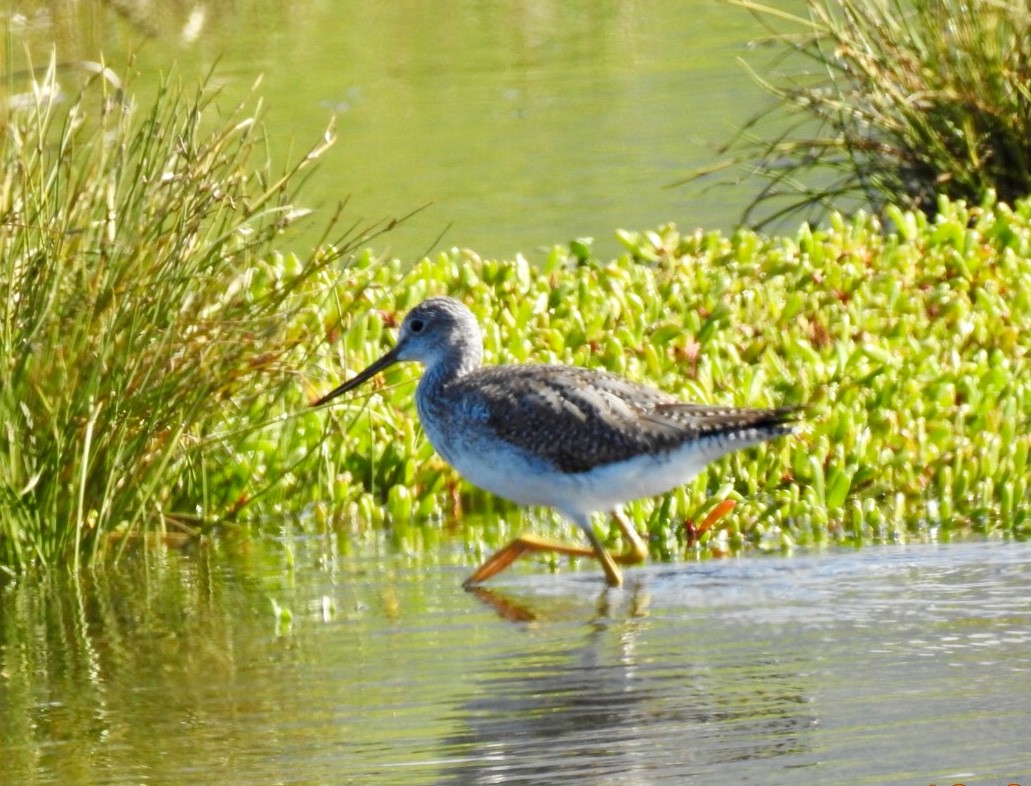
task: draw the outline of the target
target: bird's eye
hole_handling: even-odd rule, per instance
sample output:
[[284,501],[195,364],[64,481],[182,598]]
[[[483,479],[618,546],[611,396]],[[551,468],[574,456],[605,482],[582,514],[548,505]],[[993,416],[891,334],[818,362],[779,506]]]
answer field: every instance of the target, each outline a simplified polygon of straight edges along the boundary
[[422,332],[425,324],[423,320],[419,319],[413,319],[409,324],[409,329],[411,333],[418,333]]

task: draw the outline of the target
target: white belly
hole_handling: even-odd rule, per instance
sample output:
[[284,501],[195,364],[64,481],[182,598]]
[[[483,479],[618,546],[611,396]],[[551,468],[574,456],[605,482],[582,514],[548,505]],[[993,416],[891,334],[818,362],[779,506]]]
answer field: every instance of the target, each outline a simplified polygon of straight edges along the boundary
[[613,509],[630,500],[658,495],[689,482],[713,459],[725,451],[718,448],[699,450],[697,443],[666,454],[643,456],[578,473],[563,473],[542,462],[533,461],[522,452],[503,444],[481,445],[465,448],[434,444],[438,451],[463,477],[476,486],[519,504],[551,506],[571,516]]

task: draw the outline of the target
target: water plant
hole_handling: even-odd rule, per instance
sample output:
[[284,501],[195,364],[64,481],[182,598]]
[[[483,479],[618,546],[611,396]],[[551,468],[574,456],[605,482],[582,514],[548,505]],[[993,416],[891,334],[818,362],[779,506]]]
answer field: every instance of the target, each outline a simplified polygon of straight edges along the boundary
[[730,4],[750,10],[768,31],[777,53],[773,63],[761,65],[760,83],[777,100],[772,108],[759,111],[736,138],[723,148],[724,166],[746,169],[764,182],[743,219],[759,226],[785,217],[865,205],[879,211],[890,204],[934,213],[939,195],[979,204],[990,191],[1009,204],[1031,192],[1031,53],[1025,43],[1031,38],[1031,6],[1012,0],[806,0],[807,13],[796,14],[752,0],[729,0]]
[[96,553],[102,532],[130,536],[146,524],[160,533],[191,532],[217,514],[221,518],[242,489],[211,481],[234,457],[235,444],[214,434],[245,410],[258,418],[268,398],[289,394],[293,362],[284,359],[303,339],[292,326],[310,303],[301,294],[321,291],[337,274],[328,267],[348,246],[329,244],[306,260],[275,254],[269,243],[301,215],[294,198],[305,171],[331,140],[321,140],[295,165],[276,173],[263,146],[258,102],[216,118],[213,92],[202,85],[190,90],[168,77],[150,102],[139,107],[116,80],[96,76],[75,100],[63,101],[52,67],[33,81],[28,98],[4,112],[0,133],[0,566],[71,562]]
[[[459,249],[421,262],[405,274],[398,262],[385,264],[361,298],[351,302],[344,340],[312,372],[313,385],[322,391],[381,354],[401,316],[426,295],[447,292],[469,304],[485,327],[486,362],[559,362],[601,367],[658,385],[686,399],[744,406],[807,404],[807,425],[801,436],[731,456],[664,500],[633,503],[629,512],[648,532],[655,555],[728,553],[744,548],[781,549],[796,544],[865,543],[945,538],[968,533],[1031,534],[1027,468],[1031,436],[1031,203],[966,205],[942,199],[935,217],[890,207],[891,233],[873,215],[833,216],[825,230],[803,226],[795,236],[767,238],[750,232],[681,234],[672,225],[644,233],[620,232],[628,253],[616,260],[599,260],[585,246],[556,247],[543,263],[486,260]],[[416,368],[399,367],[385,373],[383,389],[354,397],[323,415],[338,433],[310,447],[319,474],[288,492],[310,498],[319,526],[355,528],[489,510],[485,542],[466,539],[475,555],[520,529],[522,512],[462,484],[421,438],[410,398]]]
[[189,539],[228,528],[278,536],[317,531],[349,536],[388,527],[402,549],[456,531],[472,563],[534,516],[465,485],[433,452],[419,429],[410,395],[417,368],[399,366],[338,406],[312,411],[307,403],[382,353],[403,313],[430,294],[451,294],[469,305],[485,329],[485,362],[557,362],[602,367],[697,401],[749,406],[807,405],[803,434],[729,457],[666,498],[633,503],[628,509],[659,558],[814,544],[926,540],[970,533],[1031,535],[1028,462],[1031,440],[1031,203],[938,201],[934,214],[888,206],[880,215],[831,216],[823,229],[804,225],[791,235],[681,233],[672,225],[645,232],[619,231],[625,254],[600,260],[586,239],[556,247],[535,266],[525,259],[491,260],[458,248],[410,265],[367,250],[374,227],[353,226],[305,257],[280,251],[281,231],[297,217],[296,187],[324,144],[282,174],[272,174],[254,112],[214,117],[209,91],[187,92],[170,80],[142,110],[106,82],[95,83],[76,101],[60,106],[42,86],[26,108],[5,115],[0,144],[0,566],[76,563],[149,534]]

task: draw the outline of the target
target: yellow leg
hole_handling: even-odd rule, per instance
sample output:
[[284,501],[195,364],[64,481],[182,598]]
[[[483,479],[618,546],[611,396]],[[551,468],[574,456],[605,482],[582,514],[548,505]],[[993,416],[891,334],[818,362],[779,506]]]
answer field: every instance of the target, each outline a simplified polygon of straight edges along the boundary
[[588,527],[585,532],[594,549],[594,554],[600,562],[605,573],[608,586],[613,588],[622,586],[622,576],[614,561],[612,556],[605,550],[604,546],[592,528]]
[[621,565],[633,565],[642,563],[648,557],[648,548],[646,542],[626,517],[621,509],[617,508],[612,511],[612,515],[627,542],[625,551],[621,554],[615,556],[615,560]]
[[627,565],[638,564],[647,557],[647,545],[620,510],[614,510],[613,515],[628,544],[626,552],[614,556],[608,553],[590,526],[582,527],[591,543],[591,549],[544,539],[532,534],[521,535],[491,555],[464,583],[465,588],[470,588],[498,574],[526,552],[555,553],[571,556],[584,556],[598,559],[605,573],[607,582],[610,587],[622,586],[622,577],[616,563]]
[[596,556],[596,551],[591,548],[576,546],[549,540],[528,533],[519,536],[493,554],[463,583],[468,588],[480,583],[501,572],[526,552],[555,553],[571,556]]

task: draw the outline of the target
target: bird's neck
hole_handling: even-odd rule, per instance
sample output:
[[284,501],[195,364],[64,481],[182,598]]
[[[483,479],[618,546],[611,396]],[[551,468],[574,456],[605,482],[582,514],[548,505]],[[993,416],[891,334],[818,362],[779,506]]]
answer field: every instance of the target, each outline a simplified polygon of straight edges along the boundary
[[[418,384],[416,395],[417,410],[424,426],[429,432],[429,424],[445,421],[450,416],[447,389],[452,384],[481,365],[482,350],[477,346],[473,352],[457,352],[446,355],[435,362],[427,364]],[[445,451],[446,447],[435,442],[434,446],[439,451]]]
[[482,347],[478,344],[465,344],[444,353],[426,366],[418,387],[433,390],[442,388],[461,377],[480,367],[482,360]]

